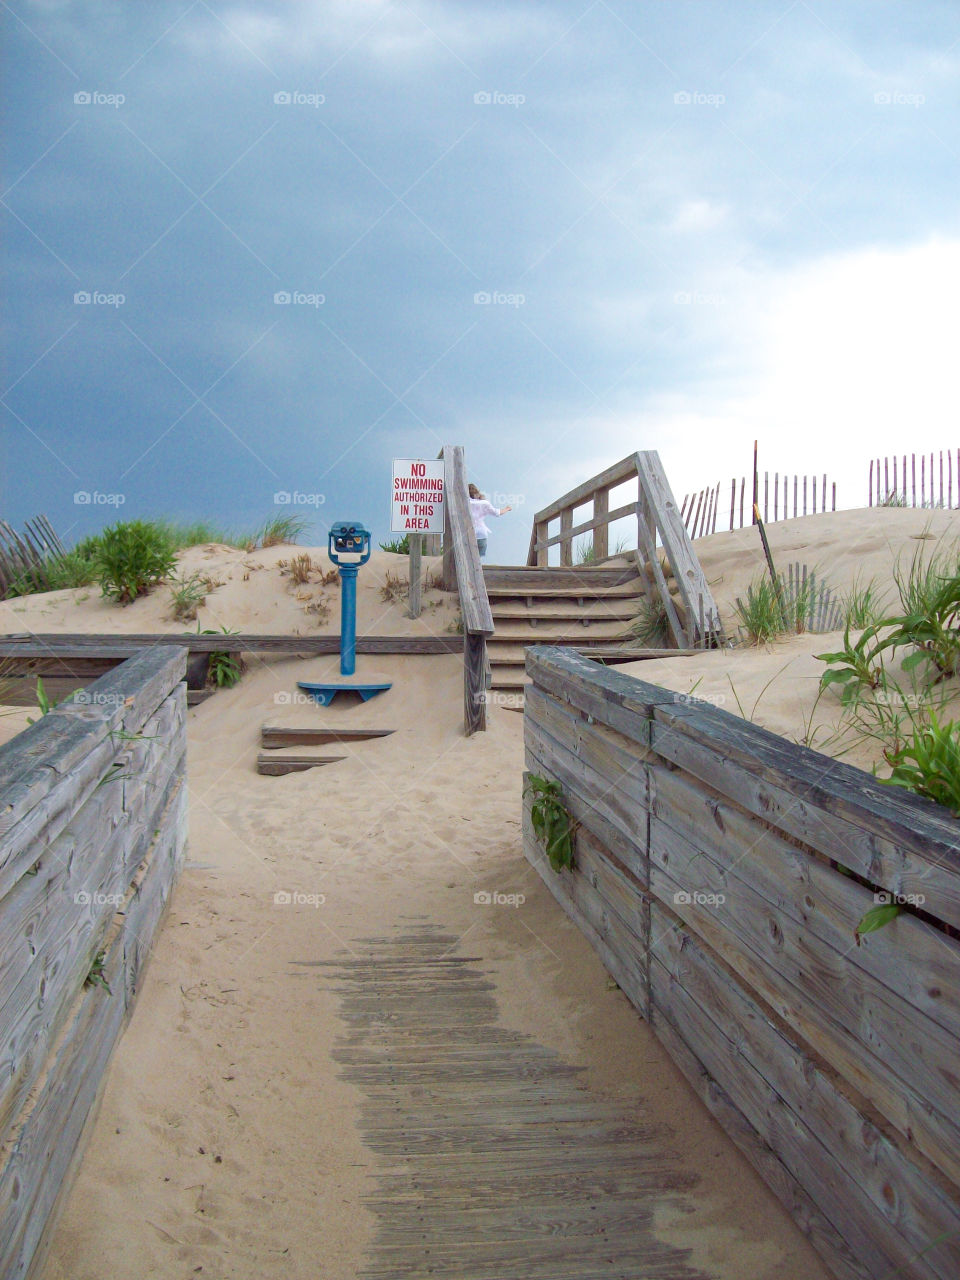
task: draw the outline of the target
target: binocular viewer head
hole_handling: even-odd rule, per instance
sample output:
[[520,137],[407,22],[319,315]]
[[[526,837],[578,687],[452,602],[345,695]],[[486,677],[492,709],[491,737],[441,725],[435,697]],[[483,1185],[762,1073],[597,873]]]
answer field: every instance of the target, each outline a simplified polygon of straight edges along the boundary
[[371,552],[371,534],[360,521],[340,521],[331,526],[328,537],[328,553],[332,562],[337,565],[359,566],[368,562]]

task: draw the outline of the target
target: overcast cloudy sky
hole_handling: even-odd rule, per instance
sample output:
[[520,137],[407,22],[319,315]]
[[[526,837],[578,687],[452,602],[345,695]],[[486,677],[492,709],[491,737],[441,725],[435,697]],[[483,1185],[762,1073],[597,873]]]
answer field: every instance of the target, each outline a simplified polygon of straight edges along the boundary
[[17,523],[42,509],[71,541],[121,514],[200,517],[246,527],[276,512],[275,492],[324,496],[298,508],[325,519],[361,518],[386,537],[391,458],[434,456],[443,442],[464,444],[471,475],[490,493],[520,498],[496,531],[492,559],[522,558],[534,509],[638,447],[659,449],[676,495],[746,471],[755,435],[770,470],[829,472],[843,506],[864,505],[870,454],[955,446],[960,265],[960,9],[953,0],[591,0],[338,0],[0,1],[5,46],[3,516]]

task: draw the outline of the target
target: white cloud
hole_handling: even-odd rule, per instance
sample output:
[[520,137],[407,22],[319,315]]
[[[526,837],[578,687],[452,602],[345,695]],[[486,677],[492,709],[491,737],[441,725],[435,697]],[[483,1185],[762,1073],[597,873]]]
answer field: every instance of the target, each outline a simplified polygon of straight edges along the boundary
[[708,377],[690,367],[689,387],[654,395],[632,410],[622,397],[609,413],[599,409],[580,420],[565,438],[562,425],[554,434],[554,449],[563,456],[591,441],[591,456],[566,467],[554,462],[557,494],[636,449],[658,448],[678,501],[689,491],[746,474],[752,465],[753,439],[760,440],[760,471],[826,475],[837,484],[839,506],[865,505],[870,457],[945,449],[957,446],[957,308],[960,297],[960,240],[936,238],[906,248],[873,248],[824,258],[786,272],[755,273],[730,280],[724,307],[683,307],[688,351],[699,345],[698,328],[709,336],[711,367]]

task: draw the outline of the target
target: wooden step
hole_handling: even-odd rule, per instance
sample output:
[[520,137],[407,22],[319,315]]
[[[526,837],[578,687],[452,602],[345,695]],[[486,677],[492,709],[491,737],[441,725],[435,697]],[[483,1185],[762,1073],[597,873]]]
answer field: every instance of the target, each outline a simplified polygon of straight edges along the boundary
[[569,588],[574,585],[592,589],[634,583],[639,584],[639,576],[635,564],[624,563],[619,565],[536,568],[530,567],[502,567],[488,566],[484,568],[484,580],[489,594],[491,588],[516,590],[520,595],[532,586]]
[[529,605],[519,596],[492,603],[491,610],[495,621],[527,621],[539,623],[546,621],[586,620],[628,621],[638,615],[638,604],[633,598],[617,597],[605,600],[590,599],[581,606],[575,601],[543,601],[538,599]]
[[[609,645],[583,646],[569,643],[564,648],[572,649],[593,660],[611,665],[619,663],[667,658],[691,657],[702,651],[691,649],[686,650],[633,647],[626,645]],[[531,645],[502,645],[488,644],[488,655],[492,672],[496,673],[500,670],[515,665],[523,665],[525,652]]]
[[488,647],[495,647],[500,644],[545,645],[558,644],[562,645],[587,646],[600,643],[608,644],[628,638],[626,624],[622,622],[593,622],[587,627],[575,621],[564,623],[546,623],[536,627],[523,627],[518,621],[497,628],[493,636],[488,638]]
[[325,757],[307,756],[288,756],[282,757],[265,755],[261,753],[257,758],[257,772],[264,775],[279,776],[294,772],[300,772],[316,767],[341,761],[347,757],[341,756],[329,756]]
[[535,585],[525,586],[521,589],[493,584],[487,585],[487,593],[490,601],[507,599],[517,602],[528,600],[582,600],[586,602],[620,599],[646,599],[639,578],[631,581],[607,586],[592,586],[588,584],[571,583],[556,585]]
[[263,725],[261,729],[261,745],[266,749],[273,750],[291,746],[316,745],[363,740],[388,736],[396,731],[391,729],[308,727],[301,728]]

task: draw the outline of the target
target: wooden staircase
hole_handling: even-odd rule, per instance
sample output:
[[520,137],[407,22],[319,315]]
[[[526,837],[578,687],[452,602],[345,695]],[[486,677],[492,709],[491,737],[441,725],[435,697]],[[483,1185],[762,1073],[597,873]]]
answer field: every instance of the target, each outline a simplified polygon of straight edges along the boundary
[[610,648],[625,648],[631,620],[635,618],[645,597],[644,583],[635,564],[625,559],[600,566],[552,567],[484,566],[484,581],[496,629],[486,642],[493,691],[518,695],[528,683],[525,672],[525,649],[532,645],[563,645],[586,651],[602,648],[608,658]]

